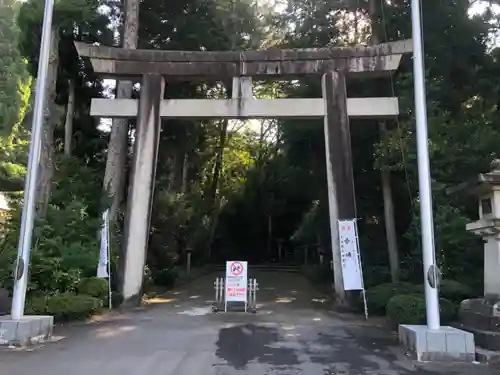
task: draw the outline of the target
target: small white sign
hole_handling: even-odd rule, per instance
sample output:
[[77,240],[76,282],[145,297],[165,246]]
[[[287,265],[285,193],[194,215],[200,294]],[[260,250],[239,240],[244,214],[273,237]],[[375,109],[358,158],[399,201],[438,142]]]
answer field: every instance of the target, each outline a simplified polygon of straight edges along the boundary
[[247,271],[247,261],[227,261],[226,264],[226,273],[225,292],[225,296],[226,302],[247,302],[247,290],[248,286]]
[[340,247],[342,266],[343,284],[344,282],[344,290],[364,290],[360,253],[358,244],[356,220],[339,220],[338,222]]

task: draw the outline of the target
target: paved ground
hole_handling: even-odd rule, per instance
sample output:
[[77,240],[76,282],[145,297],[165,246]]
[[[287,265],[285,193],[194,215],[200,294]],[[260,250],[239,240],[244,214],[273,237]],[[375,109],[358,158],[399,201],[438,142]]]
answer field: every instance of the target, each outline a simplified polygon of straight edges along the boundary
[[140,311],[109,317],[98,323],[73,325],[56,329],[55,333],[60,339],[30,351],[6,349],[0,350],[0,375],[119,375],[234,375],[293,375],[297,374],[322,375],[500,375],[496,369],[479,365],[442,365],[430,364],[418,365],[406,357],[392,337],[373,325],[330,312],[328,303],[299,275],[284,273],[257,273],[261,288],[259,299],[262,305],[258,314],[227,313],[215,314],[210,312],[214,274],[204,277],[155,301],[152,307]]

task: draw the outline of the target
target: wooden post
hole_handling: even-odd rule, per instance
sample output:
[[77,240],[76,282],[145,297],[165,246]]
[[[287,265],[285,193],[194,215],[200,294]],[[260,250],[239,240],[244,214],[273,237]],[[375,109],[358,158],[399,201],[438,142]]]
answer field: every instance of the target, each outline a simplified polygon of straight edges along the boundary
[[186,268],[186,272],[188,276],[190,275],[191,265],[191,263],[192,251],[188,250],[187,255]]

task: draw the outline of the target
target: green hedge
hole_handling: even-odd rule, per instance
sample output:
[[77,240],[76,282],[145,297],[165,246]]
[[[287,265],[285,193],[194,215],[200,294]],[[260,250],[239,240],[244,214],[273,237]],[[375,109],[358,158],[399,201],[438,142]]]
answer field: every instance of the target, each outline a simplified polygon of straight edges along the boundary
[[381,284],[373,287],[366,290],[366,296],[369,314],[381,315],[385,315],[386,311],[386,307],[388,302],[393,296],[405,294],[411,294],[415,293],[418,286],[410,283],[405,282],[395,283],[396,284],[389,283]]
[[[372,314],[381,315],[385,315],[387,304],[392,297],[398,295],[407,295],[411,294],[424,295],[425,289],[423,284],[417,285],[406,282],[401,282],[394,284],[390,283],[386,283],[375,286],[366,290],[366,295],[369,312]],[[454,280],[442,280],[439,289],[441,298],[452,302],[457,305],[465,299],[473,297],[474,294],[473,289],[464,284]]]
[[473,297],[474,293],[473,289],[466,285],[460,282],[453,280],[442,280],[439,288],[440,296],[453,302],[459,304],[464,300]]
[[101,278],[94,277],[88,278],[82,280],[78,286],[77,290],[79,295],[86,295],[94,297],[99,299],[104,300],[108,298],[108,283],[107,279]]
[[56,321],[63,321],[84,319],[96,313],[102,306],[102,301],[94,297],[86,295],[79,295],[69,292],[52,296],[40,297],[35,297],[29,300],[27,304],[27,311],[29,314],[52,315]]
[[329,264],[325,264],[323,265],[311,265],[302,267],[302,272],[307,279],[311,282],[315,284],[322,285],[331,285],[333,281],[333,273],[331,269]]
[[152,278],[154,282],[154,285],[162,287],[169,288],[173,287],[178,276],[178,274],[176,270],[172,268],[168,269],[163,269],[152,272]]
[[[406,294],[404,295],[397,295],[392,297],[387,304],[386,310],[387,312],[387,317],[390,323],[395,326],[402,324],[424,324],[426,321],[426,310],[425,297],[418,294]],[[456,317],[457,307],[454,303],[444,298],[440,298],[440,313],[442,322],[445,323],[452,321]]]

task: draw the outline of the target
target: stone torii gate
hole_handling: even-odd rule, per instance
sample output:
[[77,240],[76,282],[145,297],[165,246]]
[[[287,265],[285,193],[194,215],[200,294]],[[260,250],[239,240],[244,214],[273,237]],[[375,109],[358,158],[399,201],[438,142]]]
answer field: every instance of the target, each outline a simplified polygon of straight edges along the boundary
[[[161,123],[161,118],[229,118],[238,119],[273,118],[324,118],[329,210],[335,290],[341,300],[345,299],[340,249],[338,238],[337,220],[355,218],[355,211],[349,118],[389,118],[399,116],[398,98],[347,98],[346,79],[377,77],[388,75],[399,67],[403,54],[411,53],[411,39],[367,47],[253,51],[184,51],[134,50],[75,43],[79,56],[90,58],[94,71],[104,77],[141,82],[140,99],[92,99],[91,116],[137,118],[133,159],[127,206],[124,240],[124,277],[121,287],[125,303],[135,303],[140,297],[148,241]],[[323,98],[261,100],[252,98],[252,79],[295,79],[310,75],[322,77]],[[229,99],[164,99],[165,81],[180,80],[233,80],[233,97]]]

